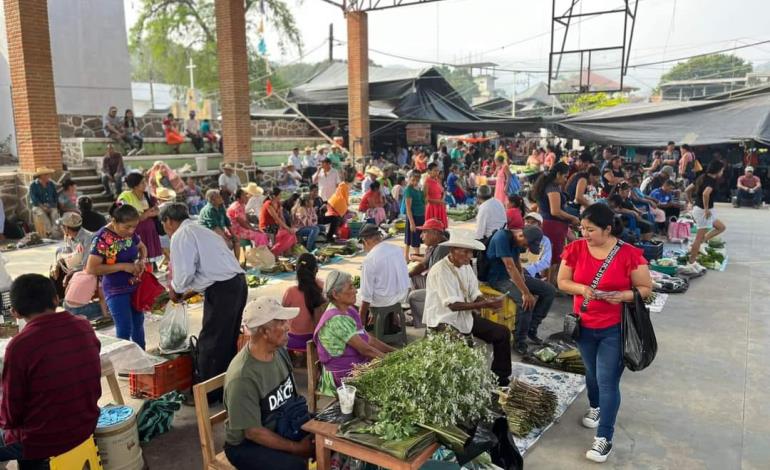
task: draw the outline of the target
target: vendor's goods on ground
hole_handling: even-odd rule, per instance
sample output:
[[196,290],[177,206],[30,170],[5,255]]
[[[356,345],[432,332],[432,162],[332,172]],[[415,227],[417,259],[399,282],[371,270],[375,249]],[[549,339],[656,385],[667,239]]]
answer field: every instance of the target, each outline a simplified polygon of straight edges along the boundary
[[511,383],[509,389],[500,395],[500,402],[507,417],[511,433],[518,437],[526,436],[534,429],[543,427],[551,423],[555,415],[557,403],[557,395],[546,387],[532,385],[515,378]]
[[420,424],[436,427],[446,427],[460,423],[475,422],[486,415],[492,392],[495,388],[496,380],[486,364],[484,348],[471,348],[464,339],[448,333],[437,333],[415,342],[382,358],[356,368],[347,382],[357,388],[356,400],[368,403],[371,409],[367,417],[371,422],[366,431],[390,440],[416,435]]
[[262,286],[267,284],[268,280],[267,278],[259,276],[252,274],[246,274],[246,281],[249,288],[254,288]]
[[472,219],[476,216],[477,210],[475,206],[457,205],[456,207],[447,207],[447,216],[451,219],[455,221],[466,221]]

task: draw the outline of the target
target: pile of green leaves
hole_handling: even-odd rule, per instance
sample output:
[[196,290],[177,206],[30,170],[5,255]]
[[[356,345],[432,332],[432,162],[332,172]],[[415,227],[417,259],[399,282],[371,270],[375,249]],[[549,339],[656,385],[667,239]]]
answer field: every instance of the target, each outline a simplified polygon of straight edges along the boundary
[[460,423],[475,422],[485,416],[496,386],[496,379],[487,366],[483,348],[470,348],[466,342],[444,333],[433,335],[413,343],[380,359],[358,367],[348,382],[357,388],[357,398],[363,398],[376,408],[375,422],[367,431],[389,440],[401,439],[415,434],[420,424],[435,427],[446,427]]
[[700,264],[709,269],[717,270],[720,269],[725,258],[723,254],[718,251],[710,246],[706,247],[706,254],[700,254],[697,260]]

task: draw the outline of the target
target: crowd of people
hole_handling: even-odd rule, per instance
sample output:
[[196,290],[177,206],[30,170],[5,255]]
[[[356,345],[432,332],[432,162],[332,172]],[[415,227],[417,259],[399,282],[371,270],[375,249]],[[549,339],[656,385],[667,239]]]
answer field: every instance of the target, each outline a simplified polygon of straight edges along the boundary
[[[104,124],[116,144],[109,144],[100,169],[104,195],[116,198],[107,219],[94,211],[90,199],[78,196],[76,184],[67,178],[56,185],[48,168],[38,169],[29,191],[36,231],[49,236],[60,230],[65,241],[57,253],[55,283],[35,274],[17,278],[11,292],[14,314],[28,320],[28,327],[7,347],[6,362],[14,367],[4,378],[0,421],[10,439],[0,446],[0,458],[44,458],[84,440],[100,390],[92,361],[99,348],[86,348],[66,360],[90,365],[77,373],[88,392],[75,397],[70,389],[61,392],[84,412],[77,432],[51,446],[42,427],[28,429],[16,400],[32,407],[40,398],[20,396],[19,377],[29,373],[30,361],[9,362],[9,357],[28,356],[34,338],[61,336],[69,339],[33,354],[66,354],[74,337],[93,343],[91,328],[68,313],[55,313],[60,301],[74,314],[90,300],[114,320],[117,336],[145,348],[144,314],[130,301],[144,273],[166,269],[168,296],[175,302],[203,293],[203,323],[198,338],[197,379],[204,380],[226,373],[223,394],[211,393],[209,401],[223,400],[227,412],[225,453],[235,468],[304,468],[315,447],[311,437],[288,433],[282,415],[289,407],[305,407],[293,379],[293,360],[312,343],[322,368],[318,391],[332,395],[357,365],[388,354],[406,343],[405,326],[490,343],[492,351],[491,369],[501,387],[510,383],[513,351],[523,356],[544,343],[539,330],[558,295],[571,295],[582,322],[577,344],[585,365],[589,405],[581,424],[597,431],[586,458],[601,463],[610,455],[620,398],[620,379],[623,371],[620,330],[622,303],[650,294],[652,282],[643,251],[633,245],[665,236],[668,222],[690,208],[698,229],[685,270],[700,270],[697,260],[701,245],[727,229],[713,208],[725,164],[718,158],[703,166],[688,145],[653,152],[647,166],[632,164],[608,147],[596,155],[518,139],[493,148],[480,145],[440,145],[435,152],[401,147],[356,169],[337,146],[293,150],[274,179],[259,171],[244,181],[236,168],[226,163],[214,186],[203,190],[193,178],[185,180],[161,160],[146,171],[128,170],[117,145],[136,153],[143,142],[129,111],[122,120],[111,107]],[[296,259],[296,284],[284,291],[283,299],[263,297],[248,303],[243,249],[268,249],[275,259],[289,254],[298,243],[306,248]],[[359,287],[350,274],[331,269],[320,279],[317,245],[342,240],[351,220],[365,221],[357,236],[364,248]],[[737,181],[738,197],[760,205],[762,186],[750,165]],[[450,228],[447,208],[464,204],[478,207],[473,230]],[[482,309],[500,310],[506,301],[517,304],[513,329],[479,315]],[[191,114],[183,130],[199,151],[211,132]],[[382,225],[400,218],[405,221],[404,246],[388,242]],[[168,117],[167,139],[185,138]],[[248,345],[239,351],[235,345],[242,330],[249,335]],[[47,375],[66,369],[63,362],[51,361]],[[517,160],[533,172],[510,171]],[[89,295],[70,296],[74,284]],[[357,208],[350,197],[361,189]]]

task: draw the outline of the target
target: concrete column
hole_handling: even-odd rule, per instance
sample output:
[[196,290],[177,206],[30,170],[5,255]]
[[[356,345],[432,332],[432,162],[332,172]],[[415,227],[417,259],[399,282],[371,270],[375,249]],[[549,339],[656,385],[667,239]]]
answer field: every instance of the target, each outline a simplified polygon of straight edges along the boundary
[[369,97],[368,58],[368,18],[366,12],[347,12],[348,43],[348,91],[349,109],[348,113],[349,123],[349,145],[352,156],[357,157],[369,156],[370,150]]
[[220,106],[224,144],[224,161],[232,162],[252,163],[250,109],[245,10],[244,0],[216,0],[215,7],[216,11],[217,45],[220,88]]
[[8,38],[8,56],[10,68],[16,138],[21,172],[30,173],[36,168],[46,166],[59,171],[62,167],[62,161],[58,118],[56,106],[48,16],[47,0],[4,0],[6,29]]

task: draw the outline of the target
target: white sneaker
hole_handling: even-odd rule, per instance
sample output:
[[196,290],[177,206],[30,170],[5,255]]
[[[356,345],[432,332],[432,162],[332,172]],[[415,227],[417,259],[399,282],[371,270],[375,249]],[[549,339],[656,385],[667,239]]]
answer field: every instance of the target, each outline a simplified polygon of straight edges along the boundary
[[588,411],[585,414],[582,419],[582,425],[587,428],[592,429],[599,427],[600,408],[593,408],[589,407]]
[[707,270],[707,269],[696,261],[697,262],[692,263],[695,268],[700,272],[706,272]]
[[599,463],[604,463],[609,456],[612,450],[612,443],[605,438],[595,437],[594,441],[592,445],[591,449],[586,452],[586,459]]

